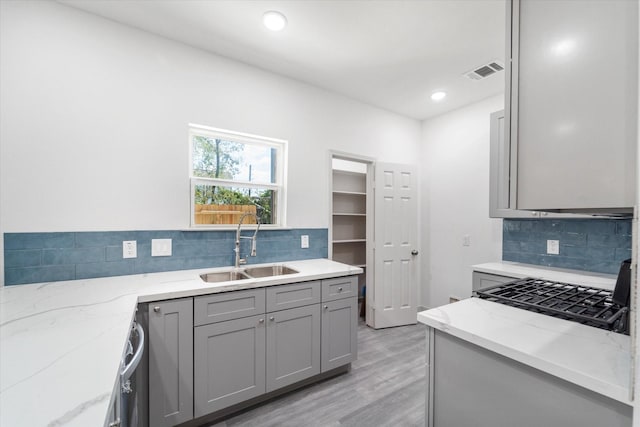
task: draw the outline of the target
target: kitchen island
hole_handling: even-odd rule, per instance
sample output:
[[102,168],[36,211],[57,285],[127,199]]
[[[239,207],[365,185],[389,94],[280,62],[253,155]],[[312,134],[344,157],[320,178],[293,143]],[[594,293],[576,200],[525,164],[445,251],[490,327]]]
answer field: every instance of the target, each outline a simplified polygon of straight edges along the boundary
[[307,281],[358,274],[362,269],[324,259],[284,262],[299,273],[218,283],[204,283],[199,276],[204,273],[228,270],[224,268],[179,271],[5,287],[0,289],[0,426],[103,426],[118,382],[120,364],[137,306],[141,303],[279,285],[295,281]]
[[574,426],[582,425],[631,426],[630,368],[631,364],[630,340],[628,336],[476,298],[472,298],[418,313],[418,322],[427,325],[428,373],[426,425],[438,427],[447,426]]

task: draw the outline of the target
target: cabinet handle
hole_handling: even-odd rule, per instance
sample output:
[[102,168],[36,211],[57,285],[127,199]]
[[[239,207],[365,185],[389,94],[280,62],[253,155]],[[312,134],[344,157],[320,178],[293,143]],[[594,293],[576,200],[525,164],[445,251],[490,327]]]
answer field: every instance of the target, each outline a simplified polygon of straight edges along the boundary
[[324,305],[324,309],[327,310],[328,308],[328,306],[326,305]]
[[548,216],[548,212],[544,212],[543,211],[542,216]]
[[538,214],[538,212],[534,211],[532,212],[531,213],[532,216],[537,216]]
[[343,290],[342,286],[341,288],[340,286],[338,289],[338,292],[342,292]]
[[274,321],[275,320],[274,316],[272,316],[268,319],[271,321]]
[[158,306],[154,306],[153,310],[157,313],[160,312],[160,307]]
[[264,323],[264,319],[260,318],[262,319],[259,319],[259,323]]

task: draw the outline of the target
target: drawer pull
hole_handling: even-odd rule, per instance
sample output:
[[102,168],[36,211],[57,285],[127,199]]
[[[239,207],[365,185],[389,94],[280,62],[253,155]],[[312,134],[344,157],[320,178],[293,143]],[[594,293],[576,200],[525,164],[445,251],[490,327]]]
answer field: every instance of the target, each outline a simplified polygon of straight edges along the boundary
[[341,288],[340,286],[338,289],[338,292],[342,292],[343,290],[342,286]]
[[259,323],[264,323],[264,319],[260,318],[262,319],[259,319]]
[[274,315],[273,317],[272,315],[269,319],[270,321],[274,321],[275,319]]
[[328,306],[326,305],[324,305],[324,309],[327,310],[328,308]]
[[157,313],[160,312],[160,307],[158,306],[154,306],[153,310]]

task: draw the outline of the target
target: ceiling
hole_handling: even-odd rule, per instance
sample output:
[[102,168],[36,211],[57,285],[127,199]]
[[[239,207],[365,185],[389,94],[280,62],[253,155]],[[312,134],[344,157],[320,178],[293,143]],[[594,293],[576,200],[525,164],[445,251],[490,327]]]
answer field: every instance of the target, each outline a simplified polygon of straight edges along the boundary
[[[478,81],[467,79],[463,74],[493,60],[505,61],[505,0],[296,0],[281,1],[259,0],[119,0],[59,0],[59,2],[119,22],[267,70],[296,79],[405,116],[422,120],[502,92],[504,88],[504,71]],[[282,32],[271,32],[262,25],[262,14],[269,10],[278,10],[286,15],[289,24]],[[429,97],[436,90],[447,91],[447,97],[436,104]]]

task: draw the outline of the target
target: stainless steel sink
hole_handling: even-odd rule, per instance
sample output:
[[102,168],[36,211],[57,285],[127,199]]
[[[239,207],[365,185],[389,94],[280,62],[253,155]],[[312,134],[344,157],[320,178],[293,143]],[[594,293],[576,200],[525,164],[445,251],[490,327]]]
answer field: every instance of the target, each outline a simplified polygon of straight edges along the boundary
[[268,266],[248,268],[244,269],[244,272],[248,275],[254,278],[258,278],[275,276],[293,274],[300,272],[284,265],[274,265],[272,266]]
[[237,271],[233,271],[213,272],[200,275],[200,278],[205,282],[209,283],[213,283],[231,281],[249,279],[250,277],[245,274],[241,271]]

